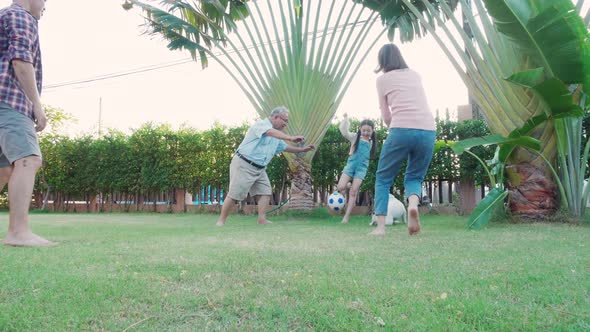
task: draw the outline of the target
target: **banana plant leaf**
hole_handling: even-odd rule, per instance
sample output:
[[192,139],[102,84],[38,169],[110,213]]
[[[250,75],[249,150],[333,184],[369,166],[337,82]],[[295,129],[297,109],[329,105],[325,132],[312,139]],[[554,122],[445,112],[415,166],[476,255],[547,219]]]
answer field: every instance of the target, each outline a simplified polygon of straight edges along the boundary
[[531,58],[534,64],[545,69],[547,77],[556,77],[567,84],[583,83],[587,92],[590,87],[590,71],[584,69],[590,67],[590,45],[587,40],[588,30],[571,0],[536,1],[532,0],[484,0],[486,7],[493,20],[497,30],[511,39],[520,50]]
[[484,227],[488,223],[492,216],[493,209],[500,207],[503,203],[505,198],[508,194],[508,192],[500,188],[493,188],[476,207],[470,216],[468,222],[468,228],[475,229],[480,229]]
[[[527,148],[536,151],[540,151],[541,147],[541,144],[539,140],[528,136],[510,137],[505,137],[501,135],[489,135],[487,136],[467,139],[457,142],[452,145],[452,149],[457,155],[461,155],[464,151],[475,146],[486,146],[494,144],[498,145],[509,144],[516,147],[517,146]],[[498,160],[502,163],[506,162],[507,156],[500,156]]]

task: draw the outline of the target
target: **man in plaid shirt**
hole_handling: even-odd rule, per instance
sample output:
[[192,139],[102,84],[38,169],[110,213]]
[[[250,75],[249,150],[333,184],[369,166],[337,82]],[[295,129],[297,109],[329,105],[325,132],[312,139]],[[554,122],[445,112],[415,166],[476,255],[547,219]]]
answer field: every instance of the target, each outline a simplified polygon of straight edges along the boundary
[[8,191],[10,207],[9,227],[3,244],[15,246],[46,246],[55,244],[31,232],[28,220],[28,213],[36,174],[42,163],[40,150],[36,132],[44,129],[47,121],[40,99],[40,94],[42,83],[42,71],[38,29],[38,21],[45,10],[45,0],[13,0],[12,5],[0,10],[0,191],[8,182]]

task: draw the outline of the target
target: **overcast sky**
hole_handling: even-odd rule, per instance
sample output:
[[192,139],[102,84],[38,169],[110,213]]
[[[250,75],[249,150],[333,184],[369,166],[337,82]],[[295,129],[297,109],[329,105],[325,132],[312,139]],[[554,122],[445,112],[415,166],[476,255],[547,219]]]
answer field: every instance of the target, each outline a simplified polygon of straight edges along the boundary
[[[258,116],[242,92],[230,77],[214,61],[204,71],[197,62],[190,62],[150,71],[103,80],[95,79],[108,74],[121,74],[156,65],[171,64],[189,59],[188,53],[172,52],[165,47],[166,43],[157,37],[151,37],[143,34],[141,11],[137,9],[126,11],[122,9],[120,0],[52,0],[47,2],[47,9],[40,23],[40,34],[44,65],[44,90],[42,96],[43,103],[64,109],[78,120],[77,124],[70,125],[67,129],[68,134],[97,132],[99,116],[99,100],[102,100],[102,127],[115,128],[126,131],[149,121],[172,124],[176,128],[183,123],[199,129],[208,129],[216,122],[230,126],[253,121]],[[448,108],[453,109],[467,101],[466,89],[447,59],[430,37],[400,46],[409,66],[421,74],[432,111]],[[346,112],[354,118],[378,118],[379,113],[375,89],[375,75],[372,71],[375,67],[378,48],[389,41],[384,37],[369,55],[353,81],[337,113],[337,117]],[[11,0],[0,0],[0,8],[10,4]],[[83,84],[62,84],[82,80],[90,81]]]

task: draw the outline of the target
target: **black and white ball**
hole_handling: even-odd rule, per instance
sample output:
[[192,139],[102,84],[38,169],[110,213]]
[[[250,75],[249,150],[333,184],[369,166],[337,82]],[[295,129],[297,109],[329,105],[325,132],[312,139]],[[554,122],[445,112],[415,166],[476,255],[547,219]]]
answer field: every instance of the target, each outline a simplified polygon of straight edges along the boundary
[[339,212],[343,210],[345,206],[345,198],[342,194],[338,192],[334,192],[328,197],[328,201],[327,201],[329,209],[335,212]]

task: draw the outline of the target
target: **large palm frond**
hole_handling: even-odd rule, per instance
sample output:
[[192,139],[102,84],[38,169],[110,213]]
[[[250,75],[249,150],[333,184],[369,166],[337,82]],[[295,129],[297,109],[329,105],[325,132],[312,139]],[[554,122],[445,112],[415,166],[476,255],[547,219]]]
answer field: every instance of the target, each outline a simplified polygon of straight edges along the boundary
[[[354,0],[375,11],[378,12],[384,25],[388,27],[388,36],[390,40],[394,39],[395,32],[398,31],[402,42],[407,42],[422,37],[427,33],[427,29],[422,25],[417,17],[402,0]],[[412,3],[417,10],[422,15],[435,27],[435,16],[446,20],[446,16],[442,15],[440,0],[428,0],[436,11],[430,12],[424,4],[419,0],[413,0]],[[457,6],[458,0],[443,0],[453,11]]]
[[189,51],[194,60],[200,60],[204,69],[208,64],[208,55],[212,46],[218,43],[225,45],[225,34],[236,30],[236,22],[248,16],[249,12],[245,0],[214,0],[184,1],[166,0],[146,2],[147,1],[125,0],[123,6],[127,11],[135,5],[141,8],[145,14],[147,33],[161,35],[169,42],[168,47],[172,50],[183,49]]

